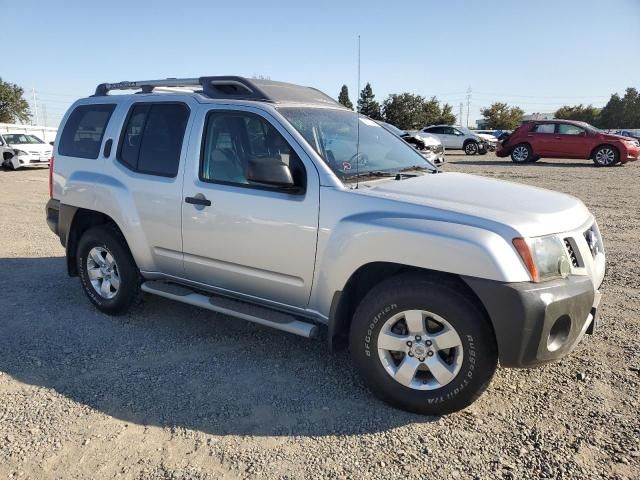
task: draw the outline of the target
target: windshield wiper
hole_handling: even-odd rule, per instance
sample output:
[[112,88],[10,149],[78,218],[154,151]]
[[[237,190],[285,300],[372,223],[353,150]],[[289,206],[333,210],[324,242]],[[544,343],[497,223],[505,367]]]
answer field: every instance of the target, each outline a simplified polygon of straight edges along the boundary
[[369,171],[350,175],[344,177],[345,181],[354,178],[372,177],[377,178],[395,178],[395,180],[401,180],[406,178],[410,178],[418,176],[419,174],[400,173],[401,171],[390,172],[384,171]]

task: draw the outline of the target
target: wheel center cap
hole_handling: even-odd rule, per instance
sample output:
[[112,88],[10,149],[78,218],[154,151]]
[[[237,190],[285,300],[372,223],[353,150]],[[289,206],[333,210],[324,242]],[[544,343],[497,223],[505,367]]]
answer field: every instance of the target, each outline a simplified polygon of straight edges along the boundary
[[422,357],[426,356],[427,352],[427,348],[424,344],[420,343],[414,343],[411,348],[411,353],[416,357]]

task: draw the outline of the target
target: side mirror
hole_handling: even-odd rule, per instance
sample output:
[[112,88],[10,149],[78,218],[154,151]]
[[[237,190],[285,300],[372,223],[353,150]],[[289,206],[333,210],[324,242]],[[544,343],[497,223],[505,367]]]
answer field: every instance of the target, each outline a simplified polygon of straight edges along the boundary
[[293,189],[295,185],[291,172],[288,166],[279,160],[272,158],[255,158],[249,160],[247,178],[251,182],[259,183],[271,186],[278,187],[285,189]]
[[582,131],[577,135],[584,137],[588,136],[587,135],[587,132],[586,131]]

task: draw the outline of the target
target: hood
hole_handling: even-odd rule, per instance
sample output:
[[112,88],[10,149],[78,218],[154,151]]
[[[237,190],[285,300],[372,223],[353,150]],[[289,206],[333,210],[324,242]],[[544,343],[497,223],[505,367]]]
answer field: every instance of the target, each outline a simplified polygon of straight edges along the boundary
[[442,144],[439,138],[433,135],[424,132],[420,132],[418,133],[413,134],[413,136],[419,139],[425,143],[425,145],[430,145],[434,146]]
[[[571,196],[554,191],[473,175],[458,173],[428,174],[403,180],[391,180],[372,184],[370,188],[359,190],[363,193],[388,198],[394,200],[459,214],[460,218],[456,222],[474,225],[481,224],[483,220],[498,223],[515,230],[522,236],[532,237],[574,230],[584,225],[592,215],[581,201]],[[434,215],[441,216],[434,211]]]
[[616,134],[601,133],[603,139],[611,141],[636,141],[638,140],[634,138]]
[[46,153],[52,152],[53,148],[50,144],[44,144],[34,143],[30,144],[24,143],[26,144],[10,144],[11,148],[27,152],[31,152]]

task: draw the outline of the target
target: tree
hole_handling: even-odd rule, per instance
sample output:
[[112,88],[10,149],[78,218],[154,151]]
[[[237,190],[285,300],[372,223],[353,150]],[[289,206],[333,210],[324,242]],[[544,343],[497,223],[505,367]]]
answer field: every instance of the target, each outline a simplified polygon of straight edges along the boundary
[[622,99],[617,93],[613,94],[607,104],[602,109],[600,113],[600,127],[609,129],[618,128],[640,128],[640,93],[634,88],[627,88]]
[[517,128],[521,122],[524,112],[521,108],[515,106],[510,108],[506,103],[496,102],[487,108],[481,109],[481,113],[487,123],[487,128],[492,129],[506,129],[511,130]]
[[585,106],[581,104],[573,106],[563,106],[555,112],[555,118],[580,121],[586,122],[593,125],[598,126],[600,122],[600,110],[592,105]]
[[358,107],[358,111],[362,114],[367,116],[375,120],[382,120],[381,110],[380,105],[375,99],[370,83],[367,83],[360,93],[360,96],[357,103]]
[[383,103],[383,111],[385,121],[394,125],[401,129],[407,130],[418,129],[429,125],[440,124],[451,124],[455,123],[455,115],[453,115],[451,105],[445,104],[441,107],[439,102],[436,97],[432,97],[428,100],[421,96],[408,93],[392,94],[387,97]]
[[400,94],[391,94],[383,101],[383,111],[385,121],[403,130],[408,130],[420,128],[425,125],[425,102],[423,96],[407,93]]
[[24,90],[16,84],[5,82],[0,78],[0,123],[8,123],[27,122],[31,117],[28,103],[24,97]]
[[338,98],[338,102],[348,108],[352,110],[353,110],[353,105],[350,99],[349,98],[348,87],[345,85],[343,85],[339,94]]

